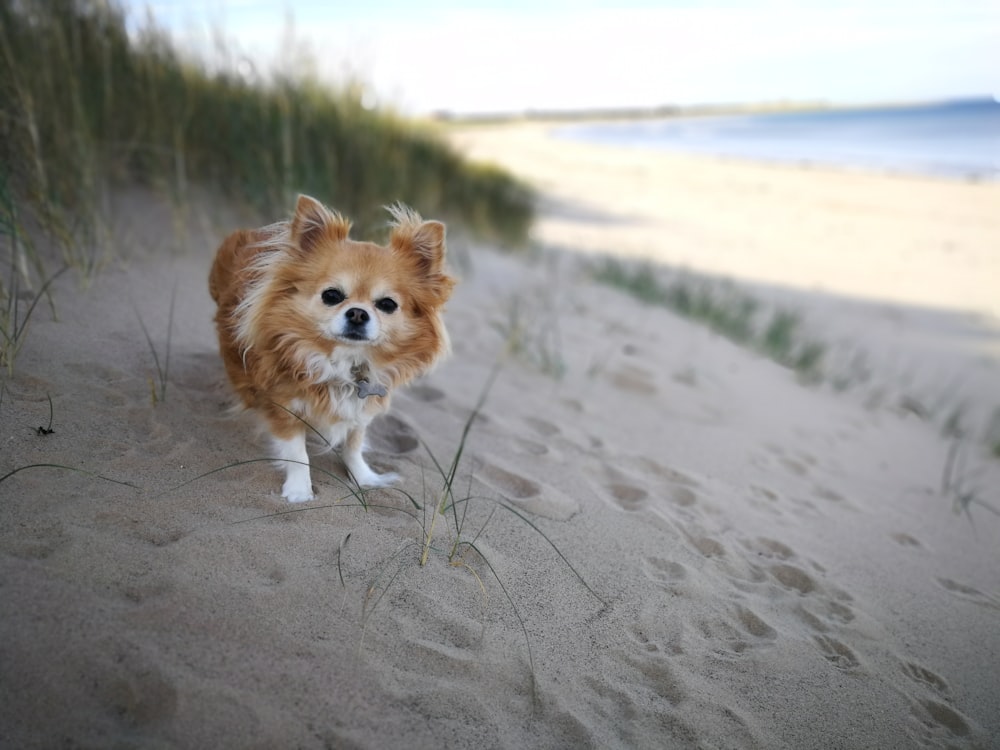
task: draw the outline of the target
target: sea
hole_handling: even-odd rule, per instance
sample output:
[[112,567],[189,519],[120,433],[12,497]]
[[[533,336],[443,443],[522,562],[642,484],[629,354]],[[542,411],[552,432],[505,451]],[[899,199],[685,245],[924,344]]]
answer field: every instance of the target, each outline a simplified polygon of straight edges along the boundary
[[829,165],[843,168],[941,176],[973,180],[1000,180],[1000,101],[992,97],[923,104],[721,116],[681,116],[658,119],[639,119],[597,123],[582,123],[559,128],[555,134],[560,137],[605,144],[633,146],[782,163]]

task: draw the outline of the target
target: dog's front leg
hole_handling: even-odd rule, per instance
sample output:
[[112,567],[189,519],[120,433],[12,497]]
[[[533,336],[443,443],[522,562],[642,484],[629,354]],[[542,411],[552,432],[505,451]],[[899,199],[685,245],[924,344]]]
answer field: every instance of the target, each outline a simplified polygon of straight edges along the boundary
[[305,434],[303,430],[286,439],[273,437],[273,442],[277,461],[285,468],[286,476],[282,490],[282,496],[290,502],[294,503],[305,502],[313,499],[313,495]]
[[351,475],[360,487],[383,487],[396,482],[399,478],[398,474],[393,473],[379,474],[372,470],[365,461],[362,454],[364,446],[365,426],[352,427],[348,432],[343,446],[342,457]]

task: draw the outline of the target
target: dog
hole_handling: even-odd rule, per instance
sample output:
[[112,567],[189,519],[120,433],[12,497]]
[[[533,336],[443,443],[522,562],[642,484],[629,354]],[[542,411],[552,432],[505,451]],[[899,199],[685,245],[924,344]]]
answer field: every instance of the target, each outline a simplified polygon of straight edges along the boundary
[[271,438],[276,463],[286,471],[281,496],[295,504],[313,499],[306,435],[320,433],[328,449],[342,445],[342,458],[353,480],[361,487],[384,487],[398,480],[397,474],[377,474],[363,459],[365,432],[372,419],[388,410],[393,391],[431,369],[451,348],[442,313],[456,282],[446,269],[445,224],[425,220],[401,203],[388,208],[393,220],[387,246],[349,239],[350,221],[311,197],[299,195],[292,219],[256,229],[235,231],[219,246],[209,277],[209,290],[218,307],[215,318],[221,355],[228,377],[244,407],[260,416]]

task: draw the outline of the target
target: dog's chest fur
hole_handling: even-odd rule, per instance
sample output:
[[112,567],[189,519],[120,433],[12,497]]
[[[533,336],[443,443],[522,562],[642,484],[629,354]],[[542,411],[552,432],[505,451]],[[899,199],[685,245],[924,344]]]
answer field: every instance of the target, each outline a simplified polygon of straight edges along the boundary
[[359,380],[377,383],[366,359],[349,350],[343,351],[338,348],[329,357],[318,354],[311,356],[306,365],[315,389],[313,393],[324,393],[328,398],[318,398],[295,399],[289,407],[293,412],[300,413],[325,424],[335,421],[344,421],[358,424],[367,422],[378,410],[376,400],[360,396]]

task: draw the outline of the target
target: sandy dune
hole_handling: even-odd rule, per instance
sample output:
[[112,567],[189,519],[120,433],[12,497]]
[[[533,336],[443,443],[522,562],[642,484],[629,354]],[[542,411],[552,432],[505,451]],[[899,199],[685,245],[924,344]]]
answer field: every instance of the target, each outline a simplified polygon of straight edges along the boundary
[[[377,468],[397,470],[420,511],[399,491],[372,492],[366,513],[343,488],[336,455],[317,458],[318,500],[291,514],[280,498],[280,474],[264,458],[247,417],[235,416],[215,345],[206,281],[212,250],[233,219],[198,220],[182,253],[144,254],[105,270],[87,289],[64,277],[57,292],[58,321],[39,311],[14,376],[2,382],[0,475],[23,468],[0,482],[0,747],[101,747],[988,748],[1000,739],[997,665],[1000,661],[1000,518],[973,502],[970,519],[953,509],[958,494],[1000,508],[1000,465],[977,439],[966,442],[960,485],[941,492],[942,471],[950,446],[937,419],[901,407],[901,397],[954,391],[952,375],[972,369],[978,430],[998,403],[997,331],[987,249],[998,247],[997,188],[641,155],[544,142],[537,128],[462,133],[462,148],[522,170],[546,192],[536,254],[515,258],[453,240],[464,278],[447,313],[455,354],[431,376],[397,397],[392,414],[374,427],[369,456]],[[573,249],[618,252],[731,276],[798,309],[837,355],[851,342],[870,351],[871,380],[854,389],[801,385],[793,373],[688,321],[593,282]],[[468,510],[461,538],[476,546],[449,562],[455,520],[439,518],[428,565],[419,566],[419,547],[442,483],[421,441],[447,463],[496,363],[509,352],[470,433],[455,487]],[[933,244],[912,278],[888,289],[846,260],[854,254],[894,277],[905,266],[894,253]],[[138,316],[164,358],[172,289],[177,290],[165,400],[153,400],[158,376]],[[138,201],[136,227],[170,226],[153,205]],[[529,517],[586,582],[586,587],[541,535],[497,501]],[[714,193],[729,219],[703,205]],[[841,240],[828,223],[831,210],[840,215]]]

